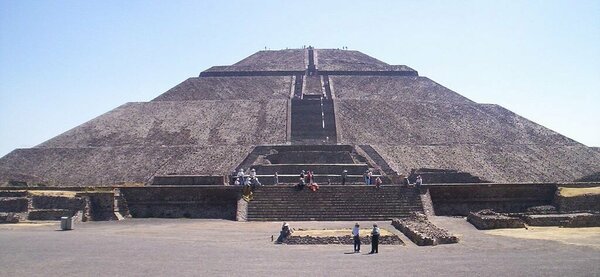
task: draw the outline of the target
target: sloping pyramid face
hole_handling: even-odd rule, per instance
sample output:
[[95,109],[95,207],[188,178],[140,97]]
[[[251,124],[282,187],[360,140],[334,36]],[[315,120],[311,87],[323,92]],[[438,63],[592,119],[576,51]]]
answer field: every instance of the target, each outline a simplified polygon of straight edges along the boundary
[[[330,144],[371,145],[398,173],[420,168],[449,169],[467,172],[491,182],[559,182],[570,181],[600,172],[600,151],[585,146],[496,105],[476,103],[432,81],[406,66],[390,65],[356,51],[325,49],[297,49],[274,51],[261,51],[231,66],[215,66],[201,73],[199,77],[190,78],[149,102],[128,103],[30,149],[17,149],[0,159],[0,183],[6,183],[11,180],[43,183],[51,185],[111,185],[124,182],[148,182],[153,176],[170,174],[187,175],[228,175],[258,145],[313,144]],[[327,122],[323,114],[323,128],[329,124],[334,131],[310,141],[296,134],[303,128],[302,122],[316,120],[293,106],[302,103],[320,103],[301,99],[320,99],[322,115],[329,106],[333,118]]]

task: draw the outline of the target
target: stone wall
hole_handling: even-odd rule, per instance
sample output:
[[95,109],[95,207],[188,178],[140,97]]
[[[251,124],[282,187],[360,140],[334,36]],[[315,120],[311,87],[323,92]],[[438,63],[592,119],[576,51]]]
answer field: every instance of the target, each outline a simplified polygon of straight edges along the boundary
[[547,205],[551,204],[556,188],[556,184],[440,184],[438,185],[427,185],[430,193],[436,215],[443,215],[456,216],[454,215],[466,216],[470,213],[486,209],[490,209],[500,213],[524,212],[527,208],[535,206]]
[[414,213],[409,218],[397,219],[392,220],[392,225],[419,246],[431,246],[441,244],[449,244],[458,242],[458,238],[450,233],[446,230],[438,227],[431,223],[424,214]]
[[530,226],[549,226],[572,227],[572,228],[579,227],[600,227],[600,213],[591,214],[593,213],[573,213],[571,214],[555,214],[533,215],[524,215],[523,218],[526,223]]
[[499,214],[490,210],[484,210],[477,212],[472,212],[468,215],[467,220],[469,222],[478,229],[483,230],[493,229],[510,228],[525,228],[525,223],[519,218],[510,217],[505,215]]
[[241,196],[241,191],[240,187],[221,186],[185,187],[177,187],[137,187],[121,188],[121,193],[128,203],[129,211],[132,217],[153,217],[176,218],[182,217],[191,218],[217,218],[235,220],[237,211],[237,203]]
[[154,176],[152,181],[152,185],[164,185],[179,186],[192,185],[196,186],[201,185],[223,185],[227,183],[225,176],[221,175],[220,176],[206,175],[163,175],[161,176]]
[[[349,235],[341,236],[326,236],[322,237],[314,236],[295,236],[293,235],[284,241],[287,244],[297,245],[306,244],[339,244],[352,245],[354,242],[353,237]],[[398,236],[394,235],[382,235],[379,239],[379,245],[404,245],[404,243]],[[361,236],[361,244],[368,246],[371,244],[371,236]]]
[[115,205],[114,207],[115,200],[115,196],[113,192],[84,192],[76,194],[81,197],[85,197],[89,199],[90,210],[89,212],[91,219],[96,221],[105,220],[112,220],[117,219],[115,212]]
[[554,203],[560,212],[566,213],[571,212],[583,212],[585,211],[600,212],[600,194],[585,194],[573,196],[567,196],[561,195],[560,191],[557,191],[554,198]]
[[0,212],[26,212],[28,208],[28,199],[26,198],[3,198],[1,199],[0,200]]

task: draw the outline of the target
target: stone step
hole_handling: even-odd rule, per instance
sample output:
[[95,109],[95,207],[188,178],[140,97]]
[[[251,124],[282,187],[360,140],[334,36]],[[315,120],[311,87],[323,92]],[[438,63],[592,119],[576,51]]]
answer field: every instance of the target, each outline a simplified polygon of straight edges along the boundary
[[348,175],[356,175],[361,176],[369,168],[367,164],[270,164],[266,165],[259,165],[254,167],[258,175],[272,175],[276,172],[283,175],[290,174],[295,174],[299,176],[302,170],[310,170],[317,175],[322,174],[341,175],[344,169],[348,171]]
[[[322,221],[380,221],[391,220],[395,218],[407,217],[410,215],[401,215],[403,216],[387,217],[362,217],[340,218],[329,218]],[[320,219],[312,218],[307,218],[303,217],[299,218],[294,218],[280,217],[278,218],[275,217],[271,218],[251,218],[247,221],[265,221],[263,222],[272,221],[321,221]]]
[[403,212],[410,211],[416,208],[420,208],[420,206],[414,205],[407,205],[402,207],[388,207],[379,209],[376,207],[372,207],[361,209],[355,206],[347,206],[342,208],[328,207],[324,207],[314,208],[306,207],[302,209],[290,207],[285,209],[281,208],[277,209],[248,209],[249,214],[275,214],[279,213],[292,214],[340,214],[369,213],[367,214],[381,213],[383,214],[391,212]]
[[27,197],[27,191],[23,190],[0,190],[0,198],[5,197]]
[[[340,176],[332,175],[328,175],[316,174],[313,178],[314,182],[321,186],[328,186],[328,180],[330,183],[330,185],[342,185],[342,179]],[[279,182],[278,186],[284,186],[297,185],[300,181],[300,176],[295,174],[288,176],[279,176]],[[357,176],[355,177],[346,177],[346,186],[355,185],[366,185],[362,176]],[[275,178],[271,175],[257,175],[261,184],[269,186],[275,185]],[[388,184],[392,181],[388,178],[384,176],[381,177],[383,184]]]
[[350,152],[346,151],[326,151],[328,152],[320,151],[287,151],[268,155],[266,158],[273,164],[353,164],[354,162]]
[[383,186],[378,189],[371,186],[324,186],[317,192],[306,190],[299,191],[292,187],[261,187],[255,191],[253,200],[248,203],[248,220],[343,220],[356,220],[362,218],[384,219],[408,216],[411,212],[423,210],[419,192],[412,188],[402,188],[395,186]]

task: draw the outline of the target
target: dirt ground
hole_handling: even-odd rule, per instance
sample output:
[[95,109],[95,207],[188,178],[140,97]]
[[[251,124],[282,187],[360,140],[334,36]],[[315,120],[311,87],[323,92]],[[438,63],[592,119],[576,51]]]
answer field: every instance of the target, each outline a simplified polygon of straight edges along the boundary
[[498,229],[485,231],[486,234],[501,236],[526,239],[533,239],[555,241],[560,243],[594,247],[600,250],[600,227],[580,228],[541,227],[533,227],[531,226],[526,229]]
[[[0,276],[271,276],[275,274],[290,276],[577,276],[598,276],[600,272],[600,252],[597,234],[583,237],[571,234],[572,243],[564,243],[551,240],[522,238],[493,234],[476,229],[463,218],[435,217],[430,221],[458,236],[462,240],[457,244],[422,247],[416,246],[387,222],[376,222],[382,228],[398,235],[407,245],[381,245],[378,254],[367,255],[370,245],[363,245],[363,253],[354,254],[351,245],[276,245],[270,239],[277,236],[283,222],[239,222],[223,220],[175,219],[128,219],[120,221],[77,223],[72,231],[59,231],[59,222],[48,222],[41,224],[0,225]],[[350,229],[356,222],[288,222],[293,229]],[[358,222],[363,226],[370,226],[375,222]],[[580,232],[576,228],[559,231]]]

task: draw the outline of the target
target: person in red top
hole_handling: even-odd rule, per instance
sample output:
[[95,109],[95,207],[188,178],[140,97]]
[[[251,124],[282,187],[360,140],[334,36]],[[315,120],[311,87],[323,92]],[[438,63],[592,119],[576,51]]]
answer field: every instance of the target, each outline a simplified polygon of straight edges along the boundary
[[307,173],[307,179],[308,179],[307,183],[309,184],[313,183],[313,172],[309,170]]

